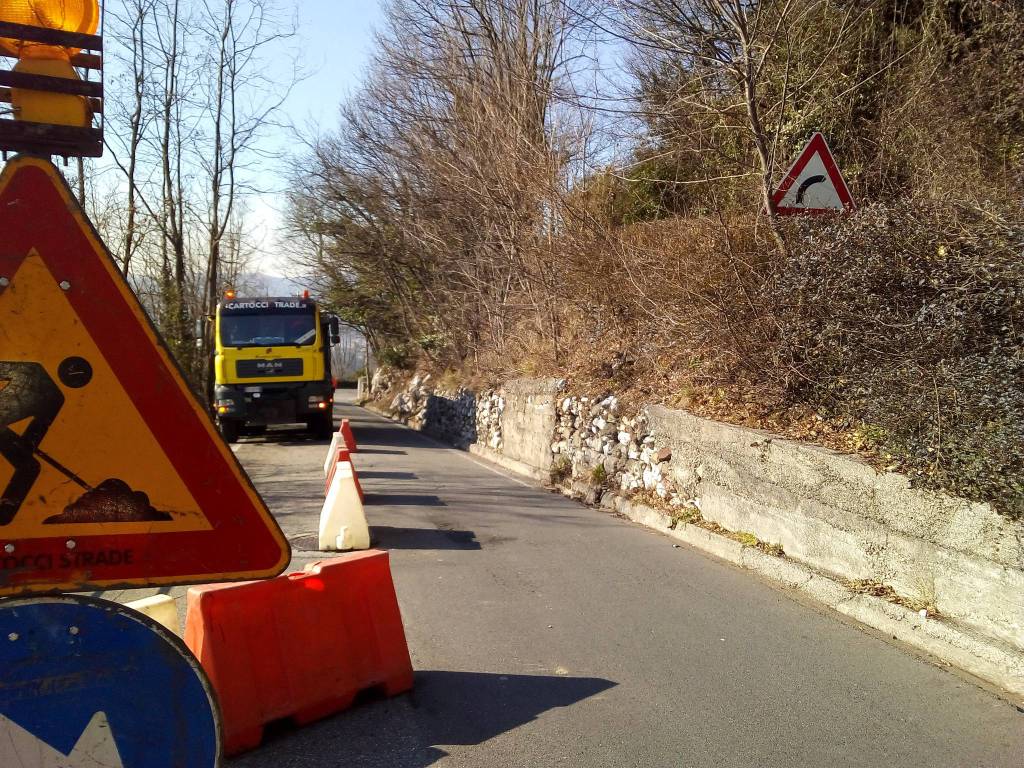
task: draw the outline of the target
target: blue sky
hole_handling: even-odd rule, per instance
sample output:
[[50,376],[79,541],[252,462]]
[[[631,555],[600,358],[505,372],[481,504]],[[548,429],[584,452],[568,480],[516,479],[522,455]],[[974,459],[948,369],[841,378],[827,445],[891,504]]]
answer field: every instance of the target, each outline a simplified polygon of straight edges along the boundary
[[300,44],[303,54],[302,65],[311,75],[296,86],[287,105],[287,112],[300,124],[307,123],[309,118],[325,127],[333,124],[339,103],[359,81],[371,44],[371,31],[380,19],[380,3],[375,0],[294,0],[298,15]]
[[[378,0],[292,0],[298,19],[298,40],[291,46],[301,53],[300,65],[306,77],[294,87],[279,117],[295,125],[304,134],[329,132],[336,126],[339,104],[359,85],[372,45],[372,33],[375,25],[382,19]],[[252,211],[251,222],[258,223],[250,234],[259,251],[256,269],[277,276],[288,272],[287,266],[276,256],[283,202],[281,195],[271,192],[248,200]],[[291,130],[282,130],[276,135],[266,137],[266,143],[286,151],[297,148]],[[280,167],[267,167],[260,186],[279,189],[283,183]],[[282,9],[292,12],[287,0],[281,3]]]

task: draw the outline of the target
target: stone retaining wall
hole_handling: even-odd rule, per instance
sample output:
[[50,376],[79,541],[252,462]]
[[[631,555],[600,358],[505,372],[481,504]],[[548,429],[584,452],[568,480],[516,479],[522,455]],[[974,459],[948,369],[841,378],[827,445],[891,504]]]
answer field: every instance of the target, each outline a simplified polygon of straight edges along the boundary
[[507,382],[497,390],[502,404],[500,415],[501,441],[500,452],[509,459],[526,464],[544,473],[552,467],[551,439],[557,419],[556,406],[559,394],[564,387],[564,382],[557,380],[542,380],[520,379]]
[[780,439],[760,431],[726,425],[655,405],[625,414],[615,395],[593,396],[568,394],[562,381],[518,380],[476,395],[468,391],[434,392],[426,379],[416,378],[391,400],[391,413],[463,448],[486,446],[485,455],[501,458],[537,477],[549,477],[572,495],[613,508],[616,498],[646,492],[653,502],[659,498],[671,519],[684,518],[698,510],[704,520],[782,547],[787,558],[849,583],[864,582],[891,588],[906,604],[919,605],[1018,654],[1024,651],[1024,523],[998,515],[990,506],[911,487],[906,476],[877,472],[862,461],[810,445]]

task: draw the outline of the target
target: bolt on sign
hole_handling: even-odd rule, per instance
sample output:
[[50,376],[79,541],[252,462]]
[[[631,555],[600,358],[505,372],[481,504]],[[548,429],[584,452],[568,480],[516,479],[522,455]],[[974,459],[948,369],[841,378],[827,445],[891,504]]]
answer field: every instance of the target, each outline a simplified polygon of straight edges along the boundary
[[119,586],[164,585],[274,576],[286,568],[291,549],[269,511],[185,382],[164,345],[60,175],[49,161],[20,155],[9,162],[0,176],[0,457],[0,595]]

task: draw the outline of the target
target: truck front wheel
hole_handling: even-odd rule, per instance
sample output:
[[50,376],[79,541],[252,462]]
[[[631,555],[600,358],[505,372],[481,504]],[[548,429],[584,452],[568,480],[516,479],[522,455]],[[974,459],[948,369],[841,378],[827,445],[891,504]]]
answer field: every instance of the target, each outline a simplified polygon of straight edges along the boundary
[[239,423],[234,420],[219,419],[217,424],[220,434],[227,443],[232,444],[237,442],[239,438]]

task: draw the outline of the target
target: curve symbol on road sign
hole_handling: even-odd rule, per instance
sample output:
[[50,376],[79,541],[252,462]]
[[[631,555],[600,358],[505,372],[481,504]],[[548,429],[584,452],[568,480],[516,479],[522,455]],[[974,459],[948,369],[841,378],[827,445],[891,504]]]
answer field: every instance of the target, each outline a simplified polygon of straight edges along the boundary
[[853,198],[828,145],[821,133],[815,132],[783,178],[773,196],[776,212],[781,215],[851,212],[856,208]]

